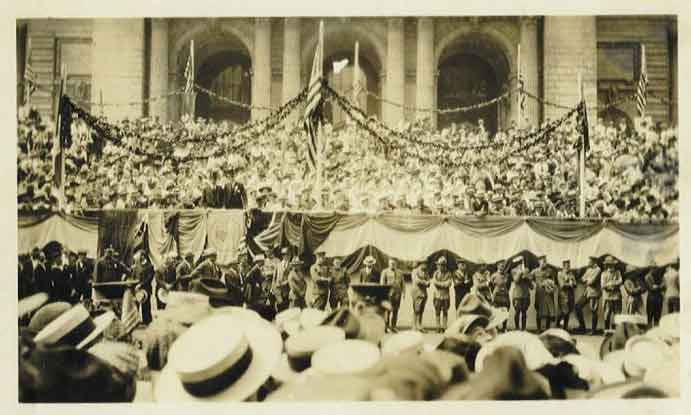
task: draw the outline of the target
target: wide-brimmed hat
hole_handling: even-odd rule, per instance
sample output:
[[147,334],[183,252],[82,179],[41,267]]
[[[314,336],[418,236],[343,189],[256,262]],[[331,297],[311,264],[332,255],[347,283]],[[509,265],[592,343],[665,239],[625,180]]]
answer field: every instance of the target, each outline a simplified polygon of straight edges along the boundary
[[70,345],[79,349],[85,348],[92,344],[104,331],[112,322],[115,318],[115,314],[110,311],[93,318],[82,304],[78,304],[73,307],[56,318],[47,325],[35,336],[34,342],[49,345]]
[[154,399],[159,402],[230,401],[244,401],[251,397],[269,377],[280,359],[282,344],[279,333],[267,322],[257,319],[246,319],[226,313],[218,313],[194,325],[177,339],[171,348],[167,363],[154,387]]
[[227,288],[220,280],[211,278],[202,278],[192,281],[190,284],[190,292],[204,295],[209,298],[209,304],[213,307],[219,307],[235,305],[229,296]]
[[604,261],[603,263],[606,265],[616,265],[617,263],[617,261],[611,256],[607,256]]
[[362,340],[355,339],[351,340],[345,340],[330,344],[318,350],[312,355],[311,364],[316,372],[327,375],[334,375],[359,374],[373,367],[379,360],[381,356],[380,350],[375,344]]
[[54,302],[45,305],[38,309],[29,322],[28,329],[31,334],[37,334],[51,322],[61,315],[69,310],[73,306],[67,302]]
[[20,299],[18,303],[18,316],[22,317],[30,313],[39,308],[48,301],[49,297],[46,293],[37,293],[30,296]]
[[436,264],[439,265],[446,264],[447,262],[446,258],[447,257],[441,256],[436,260]]
[[333,343],[345,340],[345,333],[343,329],[333,326],[317,326],[308,328],[292,335],[285,341],[285,349],[289,364],[292,370],[299,372],[304,370],[310,367],[312,355],[317,351],[326,346]]
[[376,264],[376,259],[372,256],[368,256],[364,259],[363,264],[367,266],[372,266]]
[[386,356],[397,355],[407,353],[418,353],[422,349],[424,342],[424,336],[421,332],[409,330],[407,331],[403,331],[392,335],[382,340],[382,355]]
[[469,293],[462,300],[457,309],[457,316],[460,317],[465,314],[478,315],[484,316],[489,320],[486,328],[493,328],[498,326],[508,319],[509,313],[506,309],[493,307],[485,302],[475,293]]
[[485,316],[476,314],[464,314],[457,317],[448,327],[445,332],[445,336],[454,336],[460,334],[464,335],[469,334],[470,329],[474,326],[479,326],[486,329],[489,323],[489,318]]
[[518,349],[522,354],[529,369],[534,370],[552,362],[554,359],[551,353],[545,347],[538,336],[525,331],[513,331],[500,334],[487,344],[483,345],[476,357],[475,364],[475,370],[480,372],[483,368],[485,358],[501,347],[508,346]]

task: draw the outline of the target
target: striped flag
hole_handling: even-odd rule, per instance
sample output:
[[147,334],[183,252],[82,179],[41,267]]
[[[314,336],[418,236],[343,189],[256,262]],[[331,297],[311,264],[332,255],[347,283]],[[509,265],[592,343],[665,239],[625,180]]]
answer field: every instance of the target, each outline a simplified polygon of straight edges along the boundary
[[184,91],[186,94],[192,92],[194,85],[194,79],[193,56],[192,51],[188,57],[186,65],[184,74],[185,80],[185,89]]
[[636,91],[636,101],[638,113],[641,118],[645,115],[645,111],[647,104],[647,87],[648,83],[646,63],[645,45],[641,45],[641,67],[639,79]]
[[525,87],[523,78],[521,74],[520,73],[518,78],[519,94],[519,104],[521,112],[521,114],[523,114],[525,110],[526,95],[524,92],[524,87]]
[[318,134],[317,136],[318,123],[321,122],[323,98],[321,90],[321,85],[323,77],[323,51],[324,29],[322,20],[319,27],[319,38],[315,53],[311,75],[309,83],[309,87],[304,117],[304,126],[308,136],[308,161],[310,169],[316,171],[319,157]]
[[126,335],[132,332],[142,320],[137,301],[136,301],[133,289],[129,288],[125,292],[123,296],[121,322],[123,330],[122,335]]
[[28,62],[25,67],[24,77],[25,89],[25,103],[30,103],[30,98],[33,93],[36,89],[36,80],[34,72],[30,64]]

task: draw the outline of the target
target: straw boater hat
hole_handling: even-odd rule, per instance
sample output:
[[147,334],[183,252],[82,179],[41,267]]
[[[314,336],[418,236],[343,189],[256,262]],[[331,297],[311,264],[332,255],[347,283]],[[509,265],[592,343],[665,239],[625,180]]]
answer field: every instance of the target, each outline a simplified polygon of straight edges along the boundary
[[424,336],[421,332],[409,330],[411,331],[403,331],[392,335],[382,341],[382,355],[389,356],[410,353],[418,353],[422,349],[424,341]]
[[326,346],[333,343],[345,340],[345,334],[344,330],[338,327],[330,326],[319,326],[312,327],[291,336],[285,341],[285,348],[288,362],[291,369],[297,372],[307,369],[311,364],[312,355],[317,351]]
[[49,297],[46,293],[39,293],[23,298],[18,302],[18,316],[21,317],[28,314],[37,309],[47,302]]
[[372,256],[368,256],[364,259],[363,264],[367,266],[372,266],[376,264],[376,259]]
[[489,356],[496,350],[502,347],[507,346],[513,347],[519,350],[523,355],[528,369],[535,370],[554,361],[553,357],[540,340],[538,336],[527,332],[519,331],[511,331],[513,332],[502,333],[488,343],[482,346],[476,357],[475,364],[475,372],[481,372],[484,365],[485,358]]
[[31,319],[28,326],[28,330],[35,335],[51,322],[61,315],[69,310],[73,306],[69,303],[65,302],[54,302],[45,305],[38,309]]
[[70,345],[80,349],[87,347],[94,343],[115,318],[115,314],[109,311],[93,319],[82,304],[78,304],[62,314],[47,325],[37,334],[34,340],[37,343],[48,345]]
[[457,315],[459,318],[464,315],[477,315],[485,317],[488,320],[487,329],[493,328],[498,326],[508,319],[509,313],[508,311],[502,308],[495,308],[484,302],[477,294],[471,293],[465,296],[459,305],[457,311]]
[[355,340],[345,340],[330,344],[318,350],[312,355],[311,364],[313,369],[317,372],[326,375],[344,375],[348,374],[353,375],[361,373],[371,368],[379,361],[381,356],[379,348],[374,344],[368,341],[353,339]]
[[154,387],[154,399],[159,402],[230,401],[244,401],[251,397],[268,378],[279,360],[282,346],[280,335],[270,324],[259,319],[247,319],[224,313],[219,313],[194,325],[177,339],[171,348],[166,365]]

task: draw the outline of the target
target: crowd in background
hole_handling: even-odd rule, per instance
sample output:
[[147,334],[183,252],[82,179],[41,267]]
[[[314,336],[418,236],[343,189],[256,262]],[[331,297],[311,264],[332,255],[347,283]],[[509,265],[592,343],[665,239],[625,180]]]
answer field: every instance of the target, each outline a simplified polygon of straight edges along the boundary
[[[299,124],[285,123],[267,131],[255,125],[243,130],[229,124],[186,119],[166,125],[147,118],[114,123],[120,141],[95,134],[79,122],[73,123],[71,145],[66,152],[65,205],[71,213],[88,209],[234,207],[258,207],[275,210],[366,212],[387,211],[464,215],[544,216],[563,218],[577,217],[578,208],[577,146],[581,138],[572,116],[545,135],[534,129],[509,129],[490,138],[482,126],[454,126],[437,131],[424,121],[404,124],[392,131],[374,127],[376,133],[388,140],[388,152],[378,139],[352,123],[338,129],[325,125],[319,138],[325,144],[322,190],[306,161],[306,134]],[[637,119],[634,127],[597,124],[591,127],[585,174],[586,217],[613,218],[627,222],[674,220],[678,217],[678,135],[676,129],[657,130],[649,119]],[[52,191],[52,128],[46,128],[35,111],[22,108],[19,115],[18,140],[18,200],[21,213],[50,209],[56,203]]]

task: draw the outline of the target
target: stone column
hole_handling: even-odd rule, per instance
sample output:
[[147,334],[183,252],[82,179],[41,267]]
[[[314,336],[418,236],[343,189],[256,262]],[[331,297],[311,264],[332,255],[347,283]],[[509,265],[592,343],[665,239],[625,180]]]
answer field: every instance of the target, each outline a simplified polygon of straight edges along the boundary
[[[168,20],[161,18],[153,18],[151,24],[151,78],[150,93],[151,97],[161,97],[169,92],[168,85],[169,70],[168,65]],[[160,99],[150,102],[150,113],[152,117],[158,117],[161,122],[166,122],[168,119],[168,101],[177,97],[169,97]]]
[[[520,58],[521,64],[521,72],[524,83],[524,90],[534,96],[539,96],[538,91],[539,74],[538,71],[539,63],[538,48],[537,17],[527,16],[520,18],[520,36],[521,54]],[[522,122],[524,127],[531,126],[536,126],[540,124],[540,107],[538,102],[526,96]],[[517,112],[519,106],[516,104]]]
[[[544,81],[544,99],[571,107],[577,105],[579,99],[578,82],[578,72],[580,71],[583,79],[584,95],[589,109],[588,114],[589,120],[596,120],[595,106],[597,105],[597,41],[596,16],[544,16],[544,54],[543,59]],[[545,119],[555,119],[561,116],[567,110],[550,106],[544,106]]]
[[[404,71],[404,41],[403,18],[397,17],[388,19],[387,38],[386,75],[384,98],[397,104],[404,104],[404,99],[405,74]],[[386,103],[382,103],[383,121],[392,127],[398,125],[403,119],[404,114],[402,106],[394,106]]]
[[[434,108],[435,77],[434,58],[434,20],[430,17],[421,17],[417,19],[417,54],[416,77],[416,107],[425,109]],[[416,117],[419,119],[430,118],[433,126],[436,126],[436,114],[427,112],[417,112]]]
[[[286,17],[284,23],[284,41],[283,56],[282,79],[282,97],[281,101],[283,105],[299,93],[301,86],[301,23],[300,18],[294,17]],[[290,121],[296,121],[300,111],[296,111],[288,117]]]
[[[271,84],[272,80],[271,65],[271,25],[270,18],[255,18],[254,31],[254,52],[252,66],[253,77],[252,78],[252,95],[251,106],[269,107],[271,100]],[[251,113],[252,121],[268,116],[269,110],[263,110],[253,109]]]
[[[144,18],[105,19],[93,19],[92,49],[92,96],[98,97],[102,90],[104,103],[111,104],[135,102],[142,102],[144,92]],[[132,105],[108,106],[104,107],[104,114],[109,118],[115,120],[127,118],[133,119],[143,116],[142,105]]]

